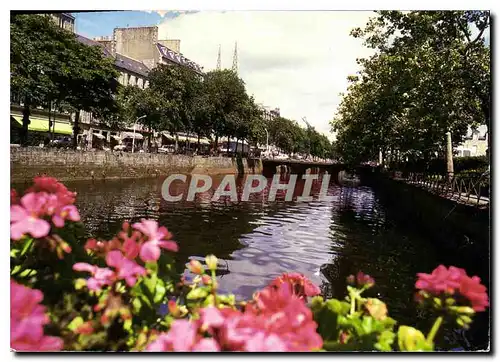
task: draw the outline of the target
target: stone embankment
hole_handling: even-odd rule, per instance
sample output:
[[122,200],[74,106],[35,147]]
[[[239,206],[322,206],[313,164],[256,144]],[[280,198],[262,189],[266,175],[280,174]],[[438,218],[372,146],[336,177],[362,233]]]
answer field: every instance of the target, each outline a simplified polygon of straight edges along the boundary
[[211,157],[176,155],[168,154],[111,152],[99,151],[92,152],[88,151],[60,150],[52,149],[11,147],[11,183],[30,181],[36,175],[46,175],[55,177],[62,181],[143,178],[165,176],[173,173],[196,174],[217,174],[232,173],[237,174],[262,173],[262,162],[258,159],[252,159],[224,157]]

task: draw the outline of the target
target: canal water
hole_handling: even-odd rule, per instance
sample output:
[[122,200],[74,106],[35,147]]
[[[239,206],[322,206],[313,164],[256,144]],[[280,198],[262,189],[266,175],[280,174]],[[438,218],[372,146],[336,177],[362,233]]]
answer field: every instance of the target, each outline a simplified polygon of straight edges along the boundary
[[[322,288],[324,296],[345,297],[346,276],[362,271],[374,277],[376,285],[368,294],[380,298],[388,304],[389,315],[402,324],[415,325],[427,333],[432,322],[426,314],[417,309],[414,300],[416,273],[432,271],[440,262],[439,254],[428,239],[416,230],[404,228],[390,218],[388,211],[372,188],[362,185],[341,187],[332,180],[328,188],[329,199],[325,201],[287,202],[279,198],[272,203],[267,200],[268,188],[250,198],[249,202],[232,202],[226,199],[210,202],[215,187],[200,195],[192,202],[167,202],[161,198],[162,179],[147,180],[131,180],[67,183],[68,188],[77,192],[77,204],[89,237],[107,239],[116,234],[125,219],[134,222],[144,218],[154,219],[170,230],[181,250],[175,255],[179,273],[187,273],[185,266],[190,258],[203,258],[208,254],[215,254],[221,261],[223,271],[218,278],[222,291],[234,293],[238,298],[250,298],[254,292],[283,272],[301,272]],[[460,347],[467,349],[474,348],[463,333],[447,329],[444,342],[447,348]],[[177,184],[177,193],[187,192],[187,187]],[[319,185],[315,183],[312,190],[314,197],[319,193]],[[238,179],[236,183],[240,194],[244,180]],[[302,193],[303,181],[298,181],[297,192]],[[216,175],[213,179],[221,180],[224,175]]]

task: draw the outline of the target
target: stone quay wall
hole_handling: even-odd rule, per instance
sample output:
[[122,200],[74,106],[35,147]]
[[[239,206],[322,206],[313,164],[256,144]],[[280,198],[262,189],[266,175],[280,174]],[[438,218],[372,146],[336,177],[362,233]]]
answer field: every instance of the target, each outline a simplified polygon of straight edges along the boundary
[[55,177],[61,181],[144,178],[163,176],[174,173],[195,174],[221,174],[225,173],[234,174],[262,173],[262,162],[258,159],[233,158],[229,157],[211,157],[176,155],[168,154],[114,152],[97,151],[93,152],[85,151],[46,149],[33,147],[25,148],[11,147],[11,183],[30,181],[34,177],[38,175],[45,175]]

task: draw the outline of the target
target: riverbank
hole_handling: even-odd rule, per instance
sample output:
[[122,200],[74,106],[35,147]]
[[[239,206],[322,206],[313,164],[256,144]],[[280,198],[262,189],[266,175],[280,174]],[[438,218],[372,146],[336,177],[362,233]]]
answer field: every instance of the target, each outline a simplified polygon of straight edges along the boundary
[[64,150],[36,148],[19,148],[11,147],[11,182],[15,183],[29,180],[38,175],[45,175],[54,177],[63,182],[69,181],[115,179],[134,179],[155,177],[174,173],[195,174],[249,174],[262,172],[262,164],[261,160],[240,158],[191,156],[166,154],[113,152],[98,151],[92,152],[86,151]]

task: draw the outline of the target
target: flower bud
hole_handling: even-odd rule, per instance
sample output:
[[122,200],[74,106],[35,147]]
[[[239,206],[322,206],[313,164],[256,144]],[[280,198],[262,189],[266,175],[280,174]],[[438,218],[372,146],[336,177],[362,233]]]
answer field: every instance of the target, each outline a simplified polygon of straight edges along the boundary
[[203,273],[204,271],[202,264],[198,261],[196,260],[192,260],[189,262],[188,269],[193,273],[199,275]]
[[213,271],[217,269],[217,265],[218,261],[217,257],[216,257],[213,255],[208,255],[207,257],[206,255],[205,261],[207,265],[208,269]]
[[87,321],[80,325],[75,331],[75,333],[83,335],[91,335],[94,331],[91,321]]
[[88,239],[84,247],[85,249],[94,250],[97,246],[97,240],[95,239]]
[[347,284],[350,285],[355,285],[356,279],[355,281],[355,276],[353,275],[349,275],[346,279]]
[[180,315],[180,310],[175,301],[174,300],[170,300],[168,303],[168,309],[171,315],[175,317],[179,317]]
[[459,307],[453,308],[457,313],[467,315],[474,315],[475,311],[470,307],[466,306],[461,306]]
[[211,277],[205,274],[203,275],[202,275],[201,279],[204,285],[209,285],[213,282],[212,281]]
[[363,286],[367,286],[368,288],[372,287],[375,283],[374,279],[370,276],[359,271],[356,277],[358,285],[362,287]]

